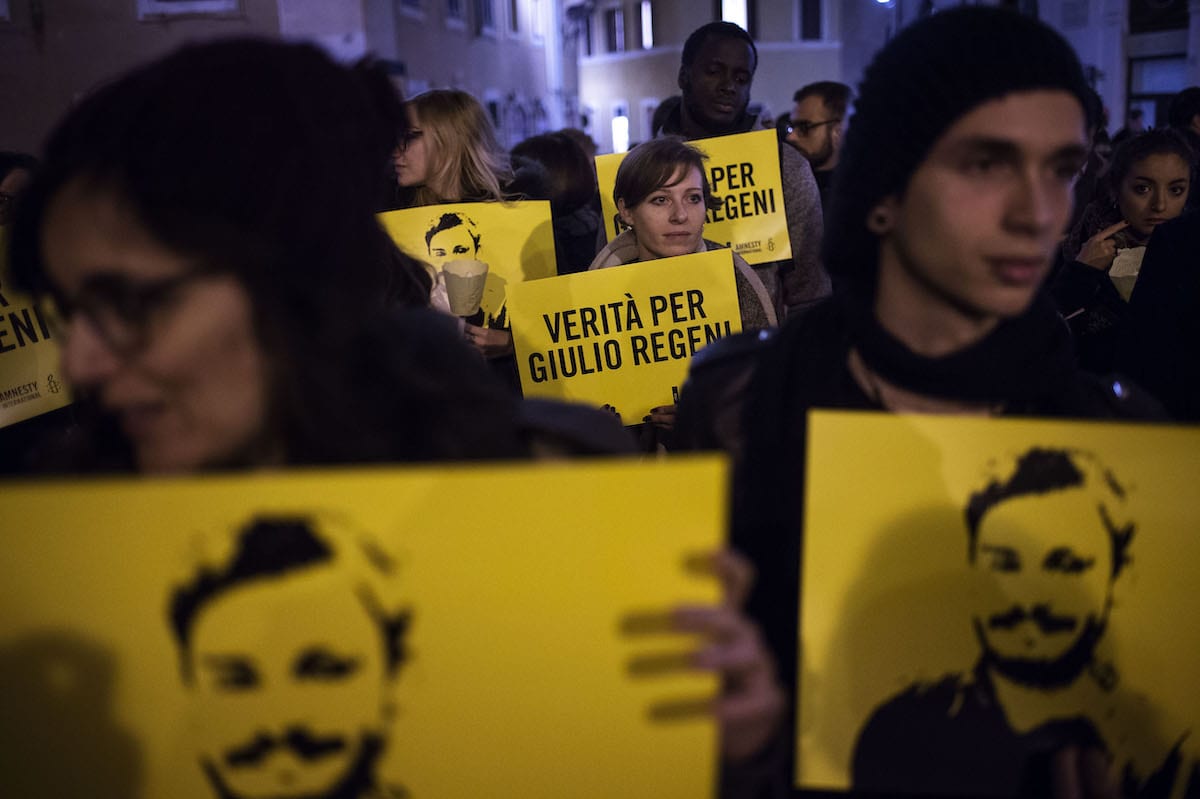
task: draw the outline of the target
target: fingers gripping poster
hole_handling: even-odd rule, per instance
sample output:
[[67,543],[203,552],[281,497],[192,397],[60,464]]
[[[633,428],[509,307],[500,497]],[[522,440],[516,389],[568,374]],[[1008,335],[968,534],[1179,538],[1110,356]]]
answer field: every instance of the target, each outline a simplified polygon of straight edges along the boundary
[[[711,192],[720,202],[720,207],[707,211],[704,238],[725,244],[751,264],[761,264],[792,258],[784,204],[777,137],[773,131],[757,131],[748,133],[694,140],[688,142],[707,155],[706,168]],[[625,153],[598,156],[595,160],[607,240],[612,241],[625,227],[618,214],[613,194],[617,171]]]
[[511,203],[461,203],[396,210],[380,214],[380,221],[396,243],[408,254],[431,265],[440,275],[445,263],[456,260],[482,261],[488,265],[480,306],[485,327],[508,328],[506,295],[509,285],[554,276],[557,272],[550,206],[546,201],[524,201]]
[[47,311],[31,298],[14,290],[10,284],[7,267],[6,227],[0,225],[0,427],[4,427],[67,405],[71,399],[59,366],[59,351]]
[[[713,724],[698,711],[717,691],[713,677],[688,670],[639,672],[639,659],[680,660],[703,644],[698,638],[627,623],[630,618],[663,618],[679,603],[713,604],[718,594],[715,578],[685,567],[722,540],[724,464],[707,458],[650,466],[617,461],[577,466],[348,471],[228,478],[9,484],[0,489],[6,548],[0,571],[0,796],[223,799],[230,797],[697,797],[711,794],[716,746]],[[663,491],[697,493],[687,507],[662,502]]]
[[722,249],[575,274],[513,287],[510,302],[514,343],[523,392],[528,397],[538,396],[609,405],[628,423],[639,421],[651,408],[675,403],[693,353],[713,342],[742,330],[731,250]]
[[1200,651],[1200,602],[1194,587],[1200,547],[1195,524],[1200,515],[1200,430],[1161,426],[819,412],[811,415],[801,603],[797,784],[807,787],[950,796],[1028,796],[1054,778],[1055,755],[1073,745],[1090,754],[1083,767],[1105,771],[1122,796],[1182,797],[1200,791],[1200,689],[1194,675]]

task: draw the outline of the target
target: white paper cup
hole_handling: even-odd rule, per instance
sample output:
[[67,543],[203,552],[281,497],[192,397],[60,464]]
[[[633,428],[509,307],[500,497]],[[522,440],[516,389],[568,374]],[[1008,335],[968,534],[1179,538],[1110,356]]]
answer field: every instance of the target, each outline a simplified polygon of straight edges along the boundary
[[471,316],[479,310],[488,271],[488,264],[477,260],[452,260],[442,265],[443,279],[451,311],[456,316]]
[[1109,273],[1110,278],[1124,300],[1128,302],[1130,298],[1139,274],[1146,247],[1141,246],[1124,249],[1118,249]]

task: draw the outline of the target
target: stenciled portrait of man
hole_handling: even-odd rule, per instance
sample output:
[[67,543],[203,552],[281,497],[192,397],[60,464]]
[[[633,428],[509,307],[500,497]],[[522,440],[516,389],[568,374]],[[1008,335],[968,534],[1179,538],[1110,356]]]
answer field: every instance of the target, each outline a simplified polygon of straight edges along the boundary
[[395,562],[369,540],[351,535],[329,535],[339,521],[314,515],[259,515],[243,524],[220,561],[202,564],[187,583],[176,586],[169,602],[169,621],[178,647],[181,676],[195,703],[199,766],[220,799],[310,798],[347,799],[407,796],[403,788],[383,784],[375,771],[386,744],[393,710],[390,688],[406,657],[405,638],[412,612],[395,601]]
[[[1079,450],[1035,447],[1000,465],[970,497],[964,512],[965,558],[973,593],[969,617],[980,653],[972,671],[910,685],[875,708],[859,732],[851,765],[855,790],[965,796],[1028,796],[1050,783],[1053,754],[1070,745],[1112,753],[1093,712],[1119,689],[1120,675],[1097,651],[1112,620],[1113,590],[1131,560],[1137,524],[1128,513],[1127,487],[1093,455]],[[1167,797],[1182,773],[1178,743],[1173,750],[1156,755],[1153,769],[1117,763],[1123,794]],[[1193,769],[1192,790],[1200,789]]]
[[433,264],[440,268],[446,261],[461,259],[478,259],[482,237],[475,222],[465,215],[457,212],[447,212],[431,222],[425,233],[425,240],[427,253]]
[[[430,222],[425,233],[426,252],[431,263],[440,270],[448,261],[465,259],[481,261],[480,252],[483,237],[476,224],[468,215],[458,212],[446,212]],[[489,328],[507,328],[507,307],[503,297],[505,280],[493,270],[488,274],[484,297],[484,306],[479,313],[468,321]]]

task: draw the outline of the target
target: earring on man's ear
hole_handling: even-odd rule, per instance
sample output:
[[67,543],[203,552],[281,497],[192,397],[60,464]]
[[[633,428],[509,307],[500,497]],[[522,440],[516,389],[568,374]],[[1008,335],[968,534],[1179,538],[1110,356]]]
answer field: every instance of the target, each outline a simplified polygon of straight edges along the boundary
[[872,232],[878,234],[886,233],[890,229],[892,220],[890,213],[882,209],[878,209],[870,214],[868,221],[868,229]]

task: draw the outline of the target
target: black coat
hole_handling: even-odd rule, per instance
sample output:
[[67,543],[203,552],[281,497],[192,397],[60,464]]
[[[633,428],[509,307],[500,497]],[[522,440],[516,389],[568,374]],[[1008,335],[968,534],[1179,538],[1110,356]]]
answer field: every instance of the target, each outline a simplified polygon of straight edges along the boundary
[[1121,337],[1117,344],[1116,368],[1133,379],[1161,401],[1171,414],[1182,421],[1200,421],[1200,211],[1193,211],[1156,229],[1148,246],[1128,308]]

